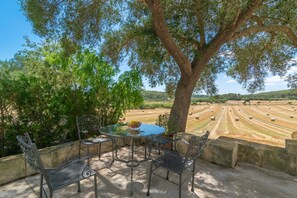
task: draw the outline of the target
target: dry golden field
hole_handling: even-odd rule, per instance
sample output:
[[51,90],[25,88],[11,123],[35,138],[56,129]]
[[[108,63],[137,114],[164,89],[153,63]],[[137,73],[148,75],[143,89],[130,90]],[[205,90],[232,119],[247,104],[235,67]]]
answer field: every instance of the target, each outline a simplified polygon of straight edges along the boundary
[[[186,132],[199,135],[207,130],[211,131],[211,138],[217,138],[221,136],[231,137],[266,144],[283,147],[285,143],[285,139],[290,139],[292,132],[297,131],[297,103],[295,102],[288,106],[286,102],[280,103],[275,102],[271,103],[267,102],[260,105],[250,104],[252,105],[243,105],[239,104],[235,105],[225,104],[216,104],[191,106],[189,113]],[[145,110],[131,110],[126,113],[125,120],[127,121],[136,120],[141,121],[144,123],[155,123],[156,120],[159,114],[169,113],[170,109],[147,109]]]

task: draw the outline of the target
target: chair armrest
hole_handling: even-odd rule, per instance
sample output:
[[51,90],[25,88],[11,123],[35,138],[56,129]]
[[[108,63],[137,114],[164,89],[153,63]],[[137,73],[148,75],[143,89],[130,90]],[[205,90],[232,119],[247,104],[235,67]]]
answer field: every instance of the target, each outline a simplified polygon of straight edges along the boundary
[[86,165],[84,162],[84,159],[82,158],[77,158],[70,161],[65,162],[67,163],[63,163],[56,167],[48,168],[45,169],[50,170],[55,170],[63,168],[65,168],[72,165],[73,164],[80,162],[84,163]]

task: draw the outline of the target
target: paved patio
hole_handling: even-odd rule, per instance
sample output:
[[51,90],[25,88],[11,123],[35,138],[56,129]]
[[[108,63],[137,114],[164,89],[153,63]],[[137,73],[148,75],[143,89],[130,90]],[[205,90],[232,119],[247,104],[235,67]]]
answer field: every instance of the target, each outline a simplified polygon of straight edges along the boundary
[[[183,184],[182,197],[196,198],[239,197],[253,198],[257,197],[266,198],[270,198],[274,197],[281,198],[288,198],[297,197],[297,178],[284,173],[265,169],[247,164],[239,164],[233,169],[226,168],[219,166],[200,160],[198,160],[196,169],[197,173],[195,176],[195,192],[190,192],[190,178]],[[105,198],[130,197],[130,168],[124,163],[116,161],[109,168],[111,157],[111,153],[107,153],[102,156],[100,161],[95,157],[91,162],[91,167],[98,172],[98,197]],[[35,175],[4,185],[0,186],[0,198],[8,198],[12,197],[23,198],[36,198],[39,193],[39,175]],[[175,185],[163,179],[156,175],[152,175],[151,198],[171,198],[178,197],[178,186]],[[147,174],[150,161],[142,163],[134,169],[133,197],[137,198],[146,197],[147,185]],[[85,179],[81,183],[82,192],[76,193],[77,186],[73,185],[69,186],[54,193],[54,197],[63,198],[67,197],[80,198],[94,197],[93,184],[93,180]],[[129,150],[121,149],[120,156],[125,157]],[[159,169],[157,173],[161,176],[166,174],[166,171]],[[177,182],[178,178],[171,175],[170,180]],[[185,176],[190,176],[190,172],[186,172]]]

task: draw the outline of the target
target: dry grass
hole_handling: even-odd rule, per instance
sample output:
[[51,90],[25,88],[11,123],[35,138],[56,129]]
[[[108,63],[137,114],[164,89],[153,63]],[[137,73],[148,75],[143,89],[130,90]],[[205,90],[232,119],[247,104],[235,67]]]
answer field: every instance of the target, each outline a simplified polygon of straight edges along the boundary
[[[286,139],[290,139],[292,132],[297,131],[297,111],[293,111],[297,109],[296,105],[287,105],[288,103],[284,101],[280,104],[274,102],[273,105],[265,100],[260,102],[266,105],[227,105],[218,105],[220,104],[206,105],[192,106],[189,112],[192,112],[188,116],[187,127],[186,131],[189,133],[200,134],[208,130],[211,132],[211,137],[216,138],[222,136],[237,138],[260,143],[283,147]],[[147,110],[131,110],[127,112],[125,118],[126,121],[137,120],[146,123],[155,123],[158,115],[171,112],[169,109],[149,109]],[[210,119],[215,116],[215,120]]]

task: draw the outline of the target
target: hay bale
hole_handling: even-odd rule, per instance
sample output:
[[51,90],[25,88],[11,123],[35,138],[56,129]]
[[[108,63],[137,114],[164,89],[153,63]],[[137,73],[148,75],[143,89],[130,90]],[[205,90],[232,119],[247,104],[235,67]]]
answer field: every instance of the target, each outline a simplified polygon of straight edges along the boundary
[[189,115],[192,115],[192,112],[190,112]]
[[239,117],[235,117],[235,121],[239,121]]
[[251,116],[249,116],[249,119],[253,119],[253,117]]
[[265,115],[269,116],[271,114],[268,113]]
[[292,115],[290,115],[290,118],[294,118],[294,116]]
[[276,121],[276,118],[271,118],[271,121],[274,121],[272,122]]
[[199,120],[199,116],[196,116],[195,119]]
[[297,131],[293,132],[292,131],[291,137],[292,139],[297,140]]
[[213,117],[212,115],[211,120],[214,121],[215,119],[214,115]]

